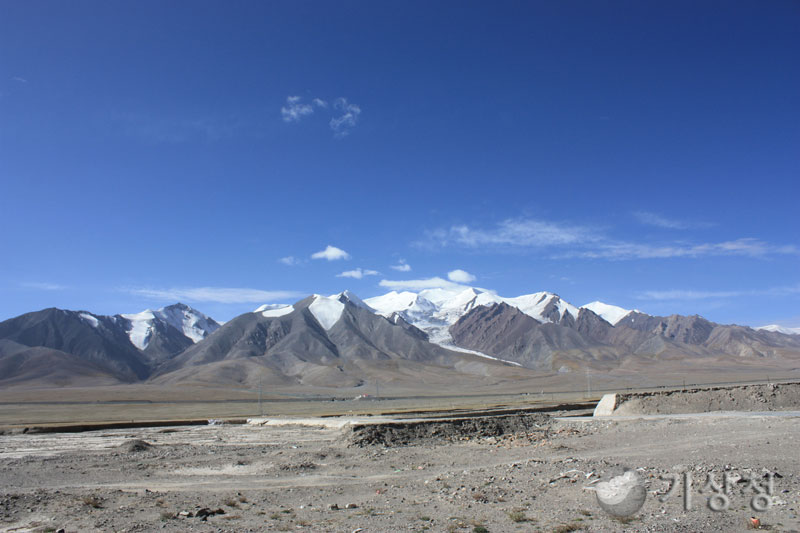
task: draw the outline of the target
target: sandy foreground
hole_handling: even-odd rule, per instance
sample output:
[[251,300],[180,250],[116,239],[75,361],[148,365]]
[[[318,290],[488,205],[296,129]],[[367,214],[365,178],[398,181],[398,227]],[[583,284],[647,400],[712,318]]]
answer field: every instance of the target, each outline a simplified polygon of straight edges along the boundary
[[[496,422],[469,423],[452,432],[448,423],[415,432],[398,423],[388,432],[326,421],[327,426],[315,425],[221,425],[112,430],[69,433],[0,435],[0,531],[313,531],[372,532],[405,531],[743,531],[753,527],[752,516],[764,530],[800,531],[800,412],[775,413],[678,416],[594,420],[559,417],[570,413],[537,413],[509,418],[503,435],[496,435]],[[629,519],[615,519],[600,508],[594,492],[584,489],[593,481],[620,473],[623,467],[636,469],[648,490],[643,508]],[[713,491],[700,492],[710,475],[721,486],[727,472],[729,485],[728,509],[714,512],[706,505]],[[756,490],[745,481],[752,480],[765,491],[771,474],[773,483],[768,509],[755,512],[750,504]],[[692,480],[690,509],[686,509],[682,485],[662,502],[671,478]]]

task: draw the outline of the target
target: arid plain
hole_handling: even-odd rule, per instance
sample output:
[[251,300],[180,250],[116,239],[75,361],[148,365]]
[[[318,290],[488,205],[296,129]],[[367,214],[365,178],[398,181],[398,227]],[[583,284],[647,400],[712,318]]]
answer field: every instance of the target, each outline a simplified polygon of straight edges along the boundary
[[[800,434],[800,386],[780,382],[750,386],[654,388],[648,393],[632,393],[611,418],[590,417],[599,393],[543,391],[502,395],[454,395],[373,399],[263,397],[260,406],[252,391],[204,393],[174,390],[143,401],[140,390],[132,390],[94,402],[81,401],[82,390],[69,391],[58,404],[46,395],[16,395],[17,405],[3,404],[4,435],[0,436],[0,527],[4,531],[264,531],[554,531],[735,531],[756,528],[784,531],[800,530],[800,463],[795,452]],[[624,468],[635,469],[644,481],[648,496],[641,510],[629,518],[616,518],[602,511],[590,486]],[[714,491],[700,491],[710,478],[719,483],[729,478],[728,509],[714,512],[707,504]],[[751,506],[753,479],[765,488],[768,478],[773,482],[768,508],[756,512]],[[685,480],[687,473],[693,482],[689,507],[681,487],[666,497],[671,479]],[[184,425],[152,425],[144,421],[175,421]],[[50,432],[61,424],[71,425],[70,432]],[[209,425],[206,418],[229,421]],[[243,424],[246,417],[261,421]],[[90,426],[103,420],[112,424]]]

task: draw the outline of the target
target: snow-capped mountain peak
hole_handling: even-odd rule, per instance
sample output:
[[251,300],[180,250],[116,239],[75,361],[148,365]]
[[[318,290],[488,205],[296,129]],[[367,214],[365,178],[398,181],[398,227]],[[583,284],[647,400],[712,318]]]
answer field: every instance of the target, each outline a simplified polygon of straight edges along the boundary
[[516,308],[540,322],[557,322],[564,317],[565,313],[569,313],[573,318],[577,318],[579,311],[576,307],[563,300],[556,294],[544,291],[511,298],[503,298],[504,302]]
[[388,318],[396,314],[411,324],[427,332],[433,342],[452,349],[452,343],[449,328],[470,311],[480,306],[489,306],[500,303],[506,303],[541,322],[558,322],[568,313],[577,318],[579,309],[552,293],[542,292],[511,298],[504,298],[491,291],[479,288],[458,286],[453,288],[440,288],[426,289],[416,293],[408,291],[402,292],[392,291],[383,295],[366,299],[366,303],[380,314]]
[[754,329],[767,331],[771,332],[775,332],[790,335],[800,335],[800,327],[794,328],[787,327],[773,324],[756,328]]
[[155,314],[180,331],[187,337],[196,343],[215,331],[219,328],[219,324],[208,316],[184,304],[178,303],[159,309]]
[[356,306],[364,309],[374,313],[376,311],[371,307],[360,298],[349,290],[346,290],[342,292],[331,296],[333,298],[343,303],[349,302]]
[[433,313],[437,307],[434,304],[420,295],[409,291],[400,292],[392,291],[384,295],[366,299],[365,303],[371,307],[377,313],[388,318],[394,313],[400,314],[409,322],[411,316],[426,316]]
[[461,317],[476,307],[483,305],[492,305],[503,300],[493,293],[473,288],[468,288],[453,294],[447,300],[442,300],[436,312],[434,312],[434,317],[450,325],[454,324]]
[[488,306],[503,302],[517,308],[524,313],[541,322],[559,322],[567,312],[577,319],[578,308],[561,299],[558,295],[547,292],[541,292],[510,298],[504,298],[491,291],[472,287],[426,289],[419,292],[390,292],[381,296],[367,299],[366,303],[382,315],[388,317],[397,312],[411,323],[423,329],[429,330],[434,327],[450,326],[467,313],[478,306]]
[[590,310],[611,324],[615,325],[632,311],[621,307],[608,304],[599,301],[595,301],[580,307]]
[[141,350],[146,349],[149,344],[156,329],[156,322],[160,321],[164,324],[177,330],[186,337],[196,343],[215,331],[221,326],[217,322],[200,312],[184,304],[178,303],[153,311],[148,309],[139,313],[119,315],[129,322],[129,326],[126,330],[132,343]]

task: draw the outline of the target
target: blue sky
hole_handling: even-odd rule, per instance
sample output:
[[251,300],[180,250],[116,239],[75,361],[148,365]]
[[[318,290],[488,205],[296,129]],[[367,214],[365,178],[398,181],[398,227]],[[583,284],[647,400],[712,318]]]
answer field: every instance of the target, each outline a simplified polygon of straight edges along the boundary
[[354,2],[44,1],[5,1],[0,33],[0,319],[49,306],[105,313],[133,312],[182,300],[223,321],[266,302],[285,302],[313,292],[332,293],[348,288],[365,298],[396,288],[434,286],[456,269],[453,279],[510,296],[548,289],[577,305],[599,300],[656,314],[697,313],[723,323],[800,325],[800,217],[798,213],[800,157],[800,5],[796,1],[706,2]]

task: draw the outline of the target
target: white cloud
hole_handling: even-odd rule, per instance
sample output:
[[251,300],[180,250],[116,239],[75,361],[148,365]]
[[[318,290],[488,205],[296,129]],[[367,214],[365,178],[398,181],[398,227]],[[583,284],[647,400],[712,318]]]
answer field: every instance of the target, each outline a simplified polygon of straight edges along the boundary
[[448,273],[448,280],[458,283],[470,283],[476,280],[475,276],[465,271],[460,269],[456,269]]
[[285,122],[297,122],[304,117],[313,113],[313,107],[309,104],[305,104],[301,103],[301,97],[297,96],[288,96],[286,100],[286,105],[281,107],[281,111],[282,117]]
[[323,250],[312,254],[311,259],[325,259],[329,261],[339,260],[344,259],[349,259],[350,255],[342,249],[329,245]]
[[666,229],[678,229],[683,230],[697,228],[708,228],[714,225],[704,222],[682,221],[668,218],[655,213],[643,211],[639,211],[632,214],[640,221],[640,223]]
[[295,257],[290,255],[290,256],[283,257],[278,260],[279,262],[288,266],[292,266],[302,263],[300,262],[302,261]]
[[373,270],[363,270],[359,267],[354,270],[346,271],[341,273],[336,276],[341,277],[357,279],[361,279],[365,276],[371,276],[378,275],[380,272]]
[[157,300],[226,303],[248,303],[290,299],[299,297],[304,294],[293,291],[267,291],[258,289],[244,288],[197,287],[195,288],[169,288],[165,289],[143,288],[125,289],[126,291],[139,296]]
[[441,229],[428,233],[429,240],[442,246],[459,245],[473,248],[490,245],[499,246],[536,247],[570,245],[598,240],[599,238],[591,229],[579,226],[572,226],[551,222],[533,219],[508,219],[498,224],[495,228],[486,230],[474,229],[466,225],[453,226],[446,230]]
[[636,297],[643,300],[694,300],[737,297],[747,294],[739,291],[706,291],[684,290],[666,290],[664,291],[646,291]]
[[621,242],[610,242],[598,243],[595,248],[568,254],[563,257],[573,257],[596,258],[617,260],[640,259],[669,258],[695,258],[707,256],[743,256],[755,258],[765,257],[769,255],[800,255],[800,249],[792,245],[773,245],[757,239],[746,238],[716,243],[688,244],[681,243],[661,245],[657,245]]
[[37,290],[54,291],[64,290],[68,288],[63,285],[53,283],[43,282],[24,282],[19,285],[24,288],[37,289]]
[[340,115],[331,119],[329,125],[337,137],[343,137],[349,134],[351,130],[355,127],[361,112],[360,106],[354,104],[348,103],[347,99],[342,97],[337,99],[334,103],[334,109],[338,111]]
[[23,77],[15,76],[10,79],[13,81],[21,83],[26,83],[29,81]]
[[533,219],[508,219],[489,229],[478,229],[463,224],[428,232],[425,240],[414,243],[423,247],[439,247],[456,246],[478,249],[542,249],[553,248],[562,250],[553,252],[552,259],[579,258],[621,260],[671,258],[681,257],[694,258],[709,256],[741,256],[757,258],[773,255],[800,255],[800,248],[794,245],[777,245],[753,238],[742,238],[727,241],[695,244],[682,241],[659,243],[643,243],[615,240],[602,233],[599,229]]
[[394,290],[404,290],[417,291],[436,288],[468,288],[460,284],[437,277],[432,278],[412,280],[381,280],[379,283],[380,286]]
[[334,137],[341,138],[347,136],[357,124],[361,111],[360,105],[351,103],[344,97],[337,98],[331,103],[324,99],[316,97],[312,98],[310,103],[304,103],[301,96],[288,96],[285,105],[281,107],[282,120],[288,123],[298,122],[305,117],[315,113],[315,109],[331,117],[329,121],[329,126],[334,133]]
[[639,300],[692,300],[719,299],[741,297],[764,296],[779,297],[800,294],[800,284],[792,286],[784,286],[760,289],[717,291],[676,289],[664,290],[655,290],[645,291],[636,296]]
[[401,259],[397,265],[393,265],[389,267],[397,271],[403,272],[407,272],[411,271],[411,265],[407,264],[405,260]]
[[676,220],[668,219],[660,215],[653,213],[640,211],[633,214],[638,219],[640,223],[667,229],[686,229],[689,227],[686,223]]

